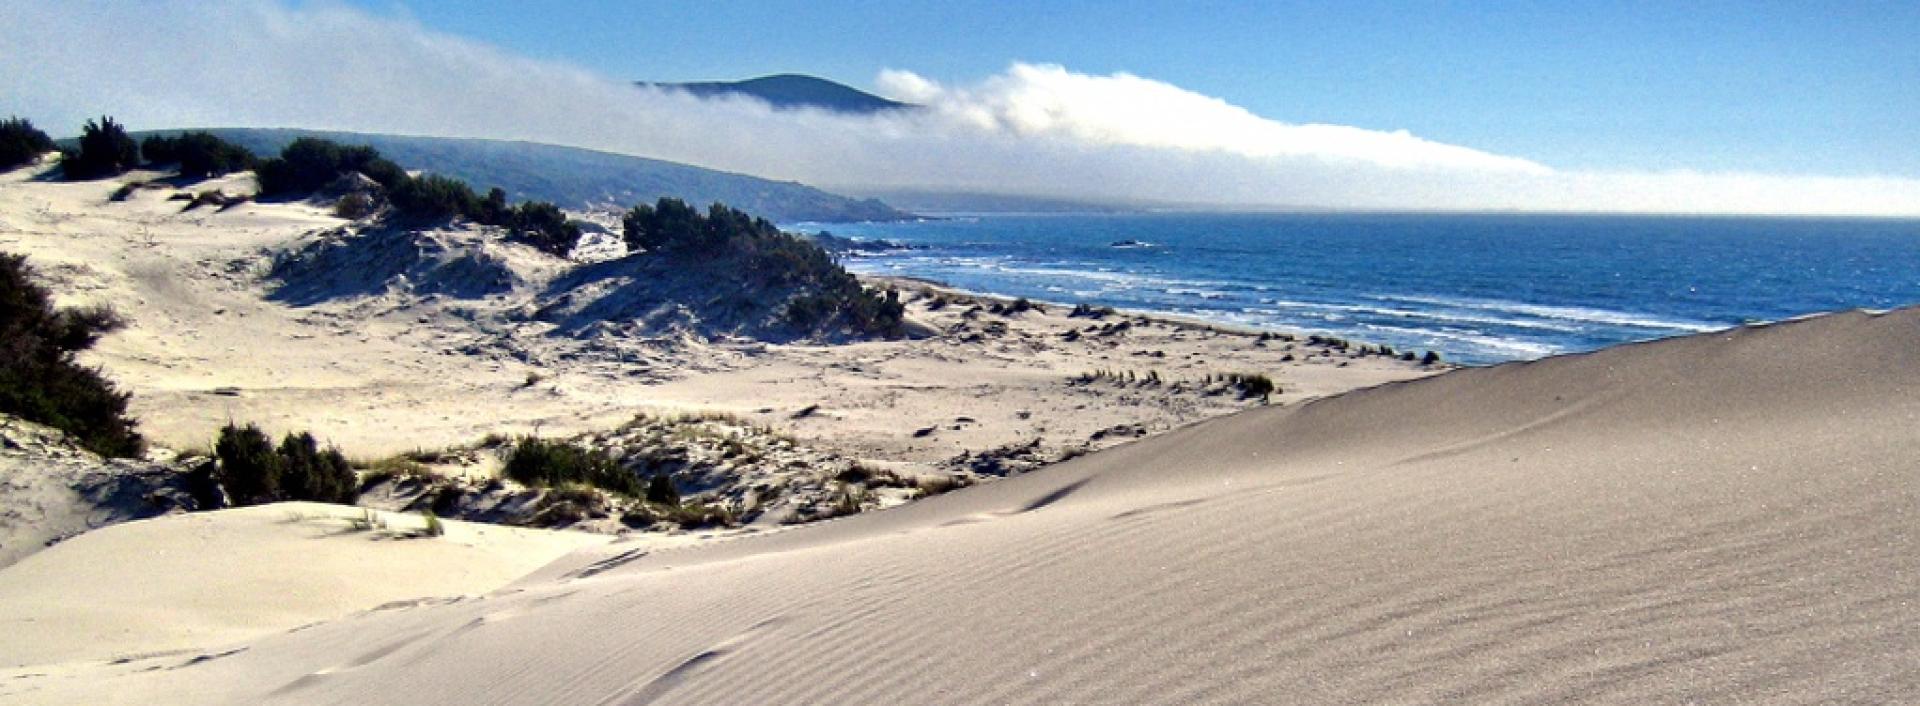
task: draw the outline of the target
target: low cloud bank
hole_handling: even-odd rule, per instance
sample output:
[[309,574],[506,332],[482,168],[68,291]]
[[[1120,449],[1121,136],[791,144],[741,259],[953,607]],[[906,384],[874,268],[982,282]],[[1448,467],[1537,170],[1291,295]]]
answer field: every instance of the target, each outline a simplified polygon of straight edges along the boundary
[[879,91],[927,108],[855,117],[818,111],[778,111],[748,99],[708,99],[643,87],[562,63],[531,59],[393,18],[330,5],[289,6],[267,0],[230,3],[8,2],[0,6],[0,61],[12,68],[0,80],[8,106],[56,133],[71,132],[85,117],[107,111],[136,128],[231,126],[291,127],[537,141],[646,156],[844,189],[882,188],[990,192],[1105,201],[1202,204],[1239,208],[1465,209],[1861,215],[1920,215],[1920,179],[1677,172],[1567,172],[1521,158],[1426,140],[1404,132],[1273,121],[1216,98],[1132,74],[1086,75],[1061,66],[1019,63],[974,85],[948,87],[903,70],[881,72]]

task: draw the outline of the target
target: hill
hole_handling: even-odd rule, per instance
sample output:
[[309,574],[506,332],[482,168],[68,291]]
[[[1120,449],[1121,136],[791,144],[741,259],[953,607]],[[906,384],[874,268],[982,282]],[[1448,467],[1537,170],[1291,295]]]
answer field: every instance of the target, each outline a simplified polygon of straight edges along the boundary
[[286,145],[299,137],[318,137],[348,144],[367,144],[408,170],[424,170],[464,180],[482,190],[499,185],[515,199],[547,200],[574,211],[595,206],[625,207],[670,195],[698,205],[721,202],[779,222],[812,221],[839,222],[903,220],[914,217],[874,199],[856,200],[793,182],[782,182],[666,161],[538,143],[286,129],[218,128],[206,130],[264,156],[276,154]]
[[918,107],[884,98],[832,81],[811,76],[795,74],[779,74],[737,81],[689,82],[680,83],[638,82],[639,85],[680,90],[702,97],[746,96],[760,99],[779,109],[815,108],[844,113],[865,114]]

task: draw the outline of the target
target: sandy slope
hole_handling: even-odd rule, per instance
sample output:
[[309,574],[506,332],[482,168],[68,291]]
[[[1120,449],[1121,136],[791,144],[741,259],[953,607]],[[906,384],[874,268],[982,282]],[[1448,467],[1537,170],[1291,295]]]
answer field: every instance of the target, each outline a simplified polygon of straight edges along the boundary
[[240,509],[180,515],[95,530],[36,554],[0,573],[0,665],[13,666],[167,653],[195,657],[195,650],[343,616],[392,602],[450,600],[494,590],[565,553],[606,541],[607,537],[446,521],[440,537],[412,536],[425,526],[422,518],[409,514],[373,513],[387,527],[358,529],[348,520],[364,517],[360,509],[312,503],[284,503]]
[[564,559],[484,599],[380,610],[236,645],[234,654],[197,661],[178,656],[19,670],[0,677],[0,694],[13,703],[647,703],[1468,702],[1901,702],[1920,694],[1920,470],[1914,425],[1920,413],[1920,310],[1876,316],[1853,313],[1440,376],[1206,422],[1033,473],[887,511],[703,547],[648,553],[617,545]]

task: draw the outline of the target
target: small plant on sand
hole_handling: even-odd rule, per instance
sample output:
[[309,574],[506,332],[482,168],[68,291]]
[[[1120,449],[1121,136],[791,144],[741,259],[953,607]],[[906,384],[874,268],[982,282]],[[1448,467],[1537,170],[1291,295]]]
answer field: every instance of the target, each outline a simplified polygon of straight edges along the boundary
[[445,535],[445,528],[440,518],[431,511],[423,508],[420,512],[424,522],[423,531],[423,536],[430,537],[440,537]]
[[943,475],[920,476],[914,479],[913,483],[918,492],[918,497],[923,498],[943,494],[969,485],[961,476]]
[[354,531],[368,531],[385,530],[389,527],[384,515],[370,509],[362,509],[360,517],[348,519],[349,525]]
[[333,213],[337,217],[349,220],[359,220],[372,215],[377,210],[377,204],[369,194],[361,192],[354,192],[341,197],[334,205]]
[[833,516],[846,516],[860,513],[864,508],[864,504],[871,499],[871,494],[865,488],[842,483],[836,494],[833,510]]
[[1264,402],[1274,393],[1279,392],[1279,388],[1268,376],[1258,373],[1231,373],[1221,376],[1223,380],[1239,391],[1240,395],[1244,398],[1260,397]]

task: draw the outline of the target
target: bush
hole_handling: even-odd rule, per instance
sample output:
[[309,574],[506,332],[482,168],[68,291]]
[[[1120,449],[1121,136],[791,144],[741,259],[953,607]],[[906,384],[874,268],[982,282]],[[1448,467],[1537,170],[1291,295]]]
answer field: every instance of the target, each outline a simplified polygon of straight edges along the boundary
[[142,157],[147,164],[155,166],[174,164],[179,160],[175,138],[163,135],[151,135],[140,142],[140,150]]
[[[494,223],[512,228],[519,236],[543,251],[564,257],[577,243],[581,234],[579,226],[567,219],[563,211],[553,203],[528,201],[513,209],[507,211],[506,223]],[[479,210],[475,220],[484,223],[495,203],[494,194],[501,194],[500,202],[504,202],[504,194],[496,188]]]
[[504,470],[507,477],[529,486],[542,487],[579,483],[634,497],[643,496],[644,490],[636,475],[622,467],[604,452],[580,447],[571,444],[524,436],[509,454]]
[[84,126],[77,151],[64,157],[62,163],[65,176],[70,180],[84,180],[115,176],[139,165],[139,146],[122,126],[104,115],[99,122],[89,121]]
[[54,309],[50,293],[32,281],[32,270],[23,256],[0,253],[0,411],[62,430],[83,447],[106,456],[137,457],[144,449],[144,442],[125,411],[128,395],[115,389],[96,369],[79,365],[74,356],[96,344],[99,337],[123,325],[121,320],[107,308]]
[[289,433],[283,440],[277,452],[284,462],[281,484],[285,499],[351,504],[357,495],[357,477],[343,454],[334,448],[319,449],[316,440],[310,433],[303,432],[297,435]]
[[172,138],[156,136],[150,137],[142,143],[142,151],[149,164],[166,164],[177,163],[181,177],[204,179],[253,168],[256,159],[250,151],[205,132],[188,132]]
[[16,117],[12,117],[0,122],[0,170],[9,170],[22,165],[32,163],[47,152],[54,150],[54,143],[45,133],[35,128],[28,120]]
[[279,157],[260,162],[255,169],[261,195],[280,196],[298,196],[312,193],[346,174],[360,172],[391,191],[411,179],[399,166],[385,159],[373,148],[366,146],[344,146],[328,140],[313,138],[299,138],[285,147]]
[[284,460],[273,448],[267,436],[257,426],[250,424],[243,428],[229,424],[221,429],[214,451],[219,461],[218,481],[226,490],[233,505],[239,506],[271,502],[280,498],[282,493],[281,484],[285,469]]
[[396,186],[389,189],[389,199],[398,215],[404,218],[420,221],[440,221],[479,212],[480,199],[467,184],[456,179],[430,174],[421,177],[405,179]]
[[1234,373],[1225,375],[1224,379],[1238,389],[1243,398],[1259,397],[1264,399],[1279,391],[1278,387],[1267,375],[1255,373]]
[[372,197],[365,193],[356,192],[345,195],[335,203],[333,212],[336,217],[352,220],[358,220],[373,214],[377,206]]
[[288,500],[301,500],[345,504],[351,504],[358,495],[357,478],[346,458],[335,448],[320,449],[311,433],[287,434],[277,449],[272,446],[267,435],[254,425],[239,427],[230,423],[221,429],[215,448],[219,469],[216,476],[235,506],[249,505]]

